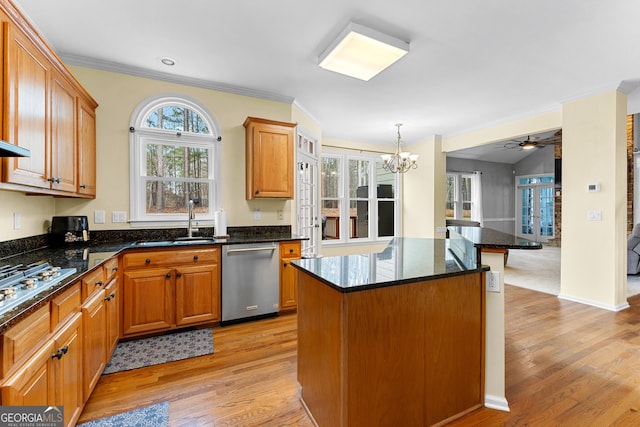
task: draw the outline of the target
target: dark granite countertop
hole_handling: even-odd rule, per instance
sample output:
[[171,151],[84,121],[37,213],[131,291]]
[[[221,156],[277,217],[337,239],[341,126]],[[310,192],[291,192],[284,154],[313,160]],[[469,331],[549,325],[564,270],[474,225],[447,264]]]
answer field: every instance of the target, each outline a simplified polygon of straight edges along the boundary
[[[48,246],[19,253],[12,256],[0,258],[0,265],[26,264],[45,262],[63,268],[76,268],[76,273],[24,303],[9,311],[0,315],[0,334],[48,302],[63,291],[67,286],[75,282],[88,272],[101,265],[105,261],[117,255],[126,250],[161,249],[169,247],[180,249],[210,245],[248,244],[252,243],[297,241],[306,239],[285,231],[277,231],[263,234],[255,233],[239,233],[227,239],[217,239],[207,244],[183,242],[150,247],[138,246],[134,242],[147,239],[140,235],[120,235],[116,232],[112,233],[116,239],[112,241],[105,241],[104,236],[86,244],[75,244],[60,247]],[[154,235],[150,240],[162,240],[161,236]],[[14,243],[6,242],[5,247]],[[176,236],[170,236],[165,239],[172,239]]]
[[499,231],[488,228],[481,227],[453,226],[449,226],[448,229],[454,231],[475,244],[478,248],[511,249],[540,249],[543,247],[540,243],[532,241]]
[[335,289],[344,293],[417,282],[459,275],[470,274],[488,270],[488,267],[478,265],[473,249],[468,257],[460,256],[456,249],[451,246],[451,239],[404,238],[394,238],[381,253],[315,258],[298,260],[291,262],[295,267],[310,274]]

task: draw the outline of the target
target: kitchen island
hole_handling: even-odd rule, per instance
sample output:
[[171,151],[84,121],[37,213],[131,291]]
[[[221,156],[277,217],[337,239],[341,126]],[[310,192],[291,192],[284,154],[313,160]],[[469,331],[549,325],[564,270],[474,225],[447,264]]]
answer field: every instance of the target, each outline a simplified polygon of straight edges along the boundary
[[484,272],[487,268],[479,265],[479,254],[471,242],[460,237],[447,239],[418,239],[394,238],[382,253],[299,260],[293,263],[298,270],[298,378],[301,388],[301,398],[310,414],[319,426],[432,425],[452,420],[483,405],[484,394],[484,363],[485,311]]

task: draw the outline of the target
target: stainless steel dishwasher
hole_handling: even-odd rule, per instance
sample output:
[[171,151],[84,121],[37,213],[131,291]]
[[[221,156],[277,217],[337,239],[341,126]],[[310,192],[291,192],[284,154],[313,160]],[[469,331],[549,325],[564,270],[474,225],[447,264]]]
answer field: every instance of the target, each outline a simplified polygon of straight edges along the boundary
[[222,323],[258,316],[263,316],[277,313],[279,309],[279,246],[276,242],[265,243],[222,245],[222,282],[221,286],[222,300]]

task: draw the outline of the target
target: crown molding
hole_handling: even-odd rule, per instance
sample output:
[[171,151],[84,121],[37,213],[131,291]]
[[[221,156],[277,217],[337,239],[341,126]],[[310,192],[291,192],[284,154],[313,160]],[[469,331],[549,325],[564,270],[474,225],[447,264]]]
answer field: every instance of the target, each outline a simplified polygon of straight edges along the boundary
[[202,79],[193,78],[155,71],[139,67],[131,66],[116,62],[65,53],[58,54],[65,64],[85,67],[99,70],[120,73],[140,77],[180,84],[212,90],[268,100],[290,104],[294,102],[293,97],[237,86],[220,83]]

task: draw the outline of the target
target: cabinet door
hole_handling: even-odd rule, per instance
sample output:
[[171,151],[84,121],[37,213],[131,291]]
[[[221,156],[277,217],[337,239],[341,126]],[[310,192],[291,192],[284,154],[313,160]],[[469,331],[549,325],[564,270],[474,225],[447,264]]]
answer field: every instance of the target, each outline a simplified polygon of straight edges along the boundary
[[116,276],[108,285],[106,288],[106,295],[105,299],[106,303],[106,315],[107,325],[106,329],[107,333],[107,347],[105,356],[107,361],[109,360],[119,339],[120,327],[120,299],[119,292],[118,279]]
[[246,133],[246,199],[263,198],[293,198],[293,188],[294,124],[275,122],[261,119],[249,118],[245,121]]
[[96,122],[95,109],[80,98],[78,105],[78,145],[79,149],[78,176],[78,193],[84,195],[91,197],[95,197],[96,193]]
[[297,242],[288,242],[280,244],[280,303],[280,311],[293,310],[297,308],[297,277],[295,268],[290,265],[290,261],[301,258],[301,244],[298,240]]
[[4,139],[31,151],[31,157],[7,158],[8,166],[4,171],[3,179],[7,182],[45,188],[50,188],[49,173],[50,157],[48,124],[49,112],[49,101],[50,63],[27,37],[12,24],[4,23],[5,49],[5,92],[8,105],[4,110]]
[[176,275],[176,286],[175,293],[176,325],[181,326],[209,321],[216,321],[220,319],[220,272],[218,263],[212,265],[190,266],[179,267],[175,269]]
[[69,82],[54,70],[51,89],[51,170],[50,177],[52,181],[51,188],[76,193],[77,183],[76,166],[78,161],[75,131],[76,127],[76,93]]
[[32,406],[51,405],[54,400],[54,390],[52,386],[52,361],[51,357],[54,348],[53,341],[49,340],[13,375],[2,385],[2,398],[1,403],[3,406],[26,405]]
[[104,291],[96,293],[82,306],[83,330],[83,392],[84,400],[87,400],[98,381],[104,369],[106,362],[105,358],[106,350],[106,311],[103,299],[105,294]]
[[52,357],[53,386],[55,391],[55,406],[64,406],[64,426],[73,426],[79,417],[83,407],[82,366],[82,321],[81,314],[77,313],[54,337],[54,346]]
[[125,271],[123,275],[123,335],[128,335],[163,330],[171,328],[173,323],[174,303],[175,299],[172,286],[173,280],[173,269],[167,268],[152,268],[139,270]]

